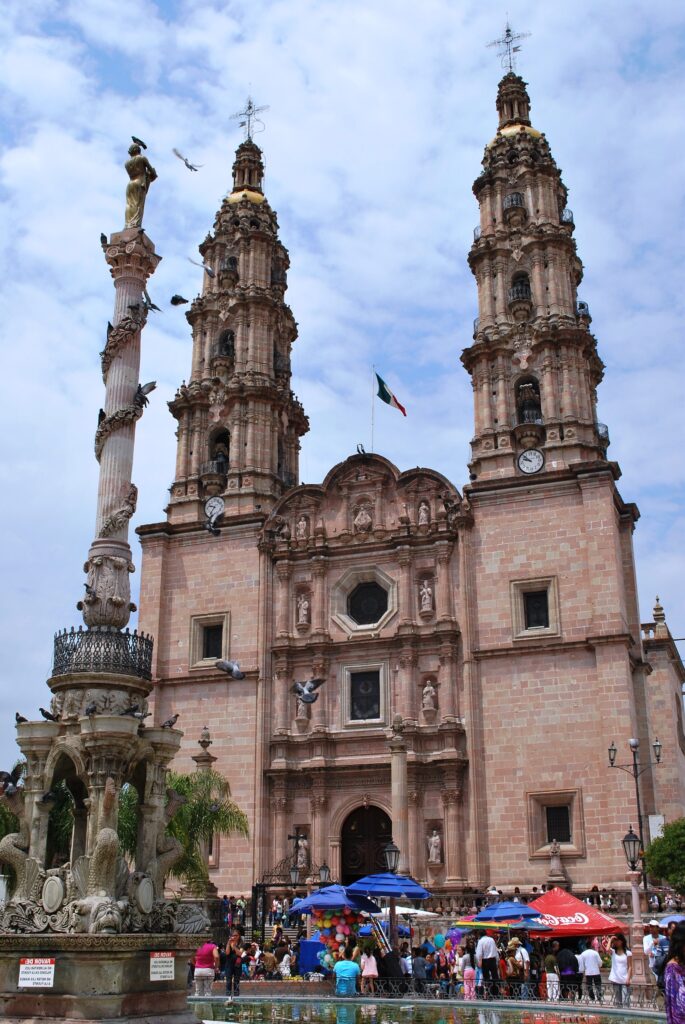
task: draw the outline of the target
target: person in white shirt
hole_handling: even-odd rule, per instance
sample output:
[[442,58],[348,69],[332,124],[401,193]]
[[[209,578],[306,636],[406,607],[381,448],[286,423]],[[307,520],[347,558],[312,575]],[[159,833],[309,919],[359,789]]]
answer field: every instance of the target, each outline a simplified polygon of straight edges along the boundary
[[655,958],[660,949],[668,950],[669,943],[665,936],[661,936],[659,923],[655,918],[649,921],[649,927],[650,931],[643,937],[643,949],[645,954],[648,958],[649,967],[656,979],[655,962]]
[[601,970],[602,962],[599,953],[591,947],[577,955],[579,970],[585,978],[586,993],[589,998],[595,1001],[601,1002]]
[[619,934],[612,941],[611,966],[609,977],[614,989],[614,1004],[620,1006],[630,1006],[630,988],[632,977],[631,951],[627,949],[625,937]]
[[494,998],[499,995],[498,975],[499,955],[497,946],[493,938],[486,933],[479,939],[476,949],[476,964],[482,969],[484,986],[489,986],[489,992],[486,988],[486,995]]

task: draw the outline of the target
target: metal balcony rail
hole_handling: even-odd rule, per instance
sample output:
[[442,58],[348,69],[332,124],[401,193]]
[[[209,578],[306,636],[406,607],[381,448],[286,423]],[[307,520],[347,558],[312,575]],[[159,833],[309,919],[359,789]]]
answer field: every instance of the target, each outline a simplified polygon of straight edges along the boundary
[[56,633],[54,639],[53,676],[75,673],[105,672],[138,677],[150,681],[153,649],[153,640],[151,636],[126,629],[123,633],[111,627],[95,627],[85,630],[80,626],[77,631],[73,628]]
[[525,301],[531,301],[531,290],[529,282],[520,282],[515,284],[509,289],[508,296],[509,304],[520,300]]
[[524,195],[519,192],[514,192],[505,196],[503,202],[503,209],[506,210],[512,208],[524,208],[525,204]]
[[210,474],[217,474],[225,476],[227,475],[229,464],[226,460],[213,460],[201,465],[201,475]]

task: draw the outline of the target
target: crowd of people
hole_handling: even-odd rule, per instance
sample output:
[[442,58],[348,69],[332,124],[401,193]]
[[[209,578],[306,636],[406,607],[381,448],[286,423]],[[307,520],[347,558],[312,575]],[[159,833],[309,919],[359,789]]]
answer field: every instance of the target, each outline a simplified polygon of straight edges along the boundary
[[[531,940],[524,930],[515,935],[494,928],[485,933],[469,932],[454,949],[436,948],[429,940],[412,948],[407,941],[397,948],[381,948],[375,941],[351,935],[346,945],[337,952],[332,965],[336,996],[404,995],[409,993],[437,998],[541,1000],[603,1002],[603,969],[611,989],[609,1000],[618,1007],[630,1006],[632,975],[632,954],[622,934],[603,939]],[[245,941],[241,926],[233,926],[226,946],[208,942],[199,947],[189,967],[189,984],[194,977],[196,996],[210,996],[215,980],[224,981],[226,997],[239,997],[241,980],[286,980],[298,974],[299,940],[304,938],[304,929],[292,943],[274,917],[273,938],[261,947],[257,941]],[[644,939],[644,949],[654,981],[663,991],[670,1024],[685,1024],[685,924],[672,924],[665,935],[654,918]]]

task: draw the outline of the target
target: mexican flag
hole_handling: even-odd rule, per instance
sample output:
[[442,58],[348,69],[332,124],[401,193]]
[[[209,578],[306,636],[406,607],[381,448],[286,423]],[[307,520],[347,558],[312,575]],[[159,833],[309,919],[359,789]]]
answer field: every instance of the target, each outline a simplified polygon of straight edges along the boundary
[[406,417],[406,410],[391,391],[383,379],[376,373],[378,385],[378,390],[377,394],[380,399],[387,404],[397,409]]

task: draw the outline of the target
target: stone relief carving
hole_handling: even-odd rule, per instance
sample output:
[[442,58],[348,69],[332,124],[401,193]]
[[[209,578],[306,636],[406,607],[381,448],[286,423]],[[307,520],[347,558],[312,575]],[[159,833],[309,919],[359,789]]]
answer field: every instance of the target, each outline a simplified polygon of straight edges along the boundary
[[430,525],[430,507],[427,501],[423,500],[419,503],[418,513],[418,517],[417,521],[419,526],[426,526]]
[[100,421],[95,434],[94,447],[96,459],[100,461],[102,452],[106,438],[114,431],[119,429],[129,423],[135,423],[142,416],[144,409],[143,404],[134,404],[122,407]]
[[373,526],[372,508],[370,504],[366,503],[357,506],[354,510],[353,524],[356,532],[361,533],[365,533],[370,532]]
[[295,533],[298,540],[306,540],[309,535],[309,519],[302,513],[297,521]]
[[436,828],[434,828],[429,836],[427,836],[428,854],[428,863],[436,865],[442,863],[442,842],[441,837]]
[[437,710],[437,691],[432,680],[427,678],[422,690],[422,711],[433,711]]
[[133,563],[125,558],[112,555],[98,555],[87,560],[84,565],[84,570],[87,574],[86,595],[76,606],[82,612],[84,620],[89,627],[107,625],[123,628],[127,624],[130,612],[135,610],[135,606],[130,601],[130,591],[129,574],[135,571]]
[[136,511],[138,492],[137,486],[129,482],[122,504],[105,518],[100,528],[98,536],[102,538],[106,537],[117,531],[126,525]]
[[429,613],[433,611],[433,590],[428,580],[424,579],[419,586],[419,591],[420,613]]
[[297,599],[297,626],[305,626],[310,624],[311,618],[311,608],[309,595],[305,593],[300,593]]

